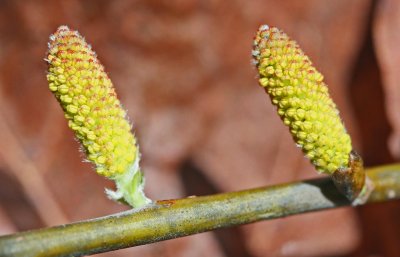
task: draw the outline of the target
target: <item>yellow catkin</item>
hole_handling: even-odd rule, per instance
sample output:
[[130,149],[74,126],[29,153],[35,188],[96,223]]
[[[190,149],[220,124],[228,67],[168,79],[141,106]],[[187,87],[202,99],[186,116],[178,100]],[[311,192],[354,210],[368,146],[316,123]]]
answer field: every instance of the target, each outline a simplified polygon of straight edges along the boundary
[[289,128],[294,140],[320,172],[331,174],[336,170],[348,168],[349,162],[349,155],[352,149],[350,137],[341,121],[336,105],[329,96],[327,86],[323,81],[323,77],[313,66],[309,58],[305,55],[296,42],[292,40],[283,32],[276,28],[263,25],[258,31],[254,41],[254,48],[252,53],[259,73],[259,82],[269,95],[273,104],[277,107],[279,116]]
[[[131,132],[131,127],[126,117],[126,113],[118,100],[112,83],[98,59],[95,53],[78,32],[71,30],[66,26],[61,26],[50,38],[49,47],[46,59],[48,66],[47,78],[50,90],[56,97],[64,111],[69,126],[81,143],[89,161],[95,164],[97,173],[115,180],[121,180],[129,172],[137,173],[131,169],[139,158],[135,138]],[[121,183],[116,185],[120,188]]]

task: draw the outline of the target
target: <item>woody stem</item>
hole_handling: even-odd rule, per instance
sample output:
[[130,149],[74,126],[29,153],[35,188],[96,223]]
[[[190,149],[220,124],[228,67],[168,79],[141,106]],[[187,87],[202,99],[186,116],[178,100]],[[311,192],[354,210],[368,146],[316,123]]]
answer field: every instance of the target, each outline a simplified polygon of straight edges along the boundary
[[[47,256],[79,256],[110,251],[195,234],[220,228],[233,226],[308,212],[351,205],[350,201],[339,192],[330,178],[315,179],[242,191],[206,196],[172,200],[159,201],[141,209],[128,211],[105,217],[54,227],[18,233],[0,237],[0,256],[43,256],[43,252]],[[400,163],[398,164],[367,169],[366,173],[375,186],[366,202],[377,202],[400,198]]]

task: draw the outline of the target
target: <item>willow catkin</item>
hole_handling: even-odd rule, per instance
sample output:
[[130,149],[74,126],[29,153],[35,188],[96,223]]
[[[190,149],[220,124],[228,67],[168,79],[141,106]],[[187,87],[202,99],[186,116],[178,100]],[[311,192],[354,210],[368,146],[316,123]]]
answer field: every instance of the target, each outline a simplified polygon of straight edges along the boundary
[[349,168],[349,155],[352,149],[351,140],[340,118],[335,104],[329,96],[327,86],[323,81],[323,77],[313,66],[309,58],[305,55],[296,42],[292,40],[282,31],[274,27],[264,25],[259,28],[254,41],[253,55],[259,75],[259,82],[269,95],[273,104],[277,107],[278,113],[283,121],[289,128],[294,139],[297,144],[320,172],[331,174],[336,170]]
[[135,194],[143,194],[135,191],[142,190],[143,184],[142,175],[138,167],[139,155],[135,137],[131,132],[131,127],[127,119],[126,114],[117,97],[112,83],[95,53],[78,32],[71,30],[66,26],[61,26],[50,38],[49,47],[46,59],[48,63],[48,71],[47,78],[50,90],[55,96],[63,109],[70,128],[74,131],[75,135],[82,145],[89,161],[95,165],[97,173],[116,181],[118,192],[107,191],[114,198],[122,198],[131,205],[138,205]]

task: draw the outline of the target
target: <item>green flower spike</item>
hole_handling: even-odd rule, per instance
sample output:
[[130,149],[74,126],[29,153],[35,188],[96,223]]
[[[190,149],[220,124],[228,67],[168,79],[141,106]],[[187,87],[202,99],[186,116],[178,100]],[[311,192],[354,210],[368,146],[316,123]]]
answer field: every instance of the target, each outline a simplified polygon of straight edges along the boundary
[[[309,58],[305,55],[296,42],[292,40],[284,33],[276,28],[263,25],[259,30],[254,41],[253,57],[259,73],[259,82],[269,95],[273,104],[277,107],[278,113],[284,124],[288,126],[295,141],[319,172],[330,174],[338,187],[347,197],[353,200],[358,196],[364,185],[365,174],[362,168],[362,160],[352,149],[351,140],[339,116],[339,112],[329,95],[327,86],[323,81],[323,76],[313,66]],[[338,174],[347,174],[337,180]],[[342,186],[344,179],[346,182]]]
[[67,26],[61,26],[50,38],[49,47],[46,59],[48,66],[48,73],[47,78],[50,90],[55,96],[63,109],[70,128],[74,131],[75,135],[82,145],[89,161],[95,165],[97,173],[115,181],[117,188],[116,192],[106,189],[108,196],[113,199],[128,203],[135,208],[151,202],[143,193],[144,179],[139,167],[139,153],[134,136],[131,132],[131,127],[117,97],[111,81],[98,60],[95,53],[78,32],[70,30]]

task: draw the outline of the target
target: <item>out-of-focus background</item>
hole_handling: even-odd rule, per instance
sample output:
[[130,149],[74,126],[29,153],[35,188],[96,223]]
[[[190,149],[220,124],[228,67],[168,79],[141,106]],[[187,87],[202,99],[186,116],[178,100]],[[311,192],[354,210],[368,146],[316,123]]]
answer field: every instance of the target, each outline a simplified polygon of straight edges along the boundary
[[[133,124],[142,152],[142,165],[147,181],[147,194],[154,199],[166,199],[244,189],[319,176],[296,147],[263,90],[258,86],[250,55],[253,37],[259,25],[266,23],[281,28],[297,41],[324,75],[357,151],[361,153],[367,166],[394,162],[400,158],[400,2],[395,0],[335,0],[271,1],[173,0],[22,1],[0,0],[0,235],[107,215],[128,208],[108,200],[103,192],[105,187],[114,187],[111,182],[96,175],[90,164],[83,162],[79,147],[65,121],[60,107],[49,91],[45,77],[46,67],[44,60],[49,35],[61,24],[80,31],[94,48],[112,80]],[[234,256],[257,257],[272,256],[400,256],[400,201],[319,212],[242,226],[104,254],[97,256]]]

